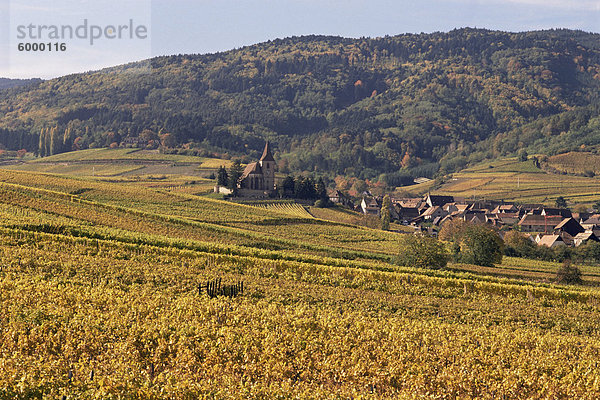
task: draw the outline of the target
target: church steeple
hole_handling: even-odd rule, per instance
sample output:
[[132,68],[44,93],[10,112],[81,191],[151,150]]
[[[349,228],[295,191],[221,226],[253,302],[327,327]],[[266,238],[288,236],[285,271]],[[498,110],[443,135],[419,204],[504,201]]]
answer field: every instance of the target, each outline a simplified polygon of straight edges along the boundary
[[275,161],[270,148],[270,143],[267,141],[262,155],[259,161],[259,165],[261,166],[264,182],[265,189],[271,191],[275,190]]
[[262,162],[266,161],[275,162],[274,158],[271,151],[270,145],[271,144],[267,141],[262,155],[260,159],[261,163]]

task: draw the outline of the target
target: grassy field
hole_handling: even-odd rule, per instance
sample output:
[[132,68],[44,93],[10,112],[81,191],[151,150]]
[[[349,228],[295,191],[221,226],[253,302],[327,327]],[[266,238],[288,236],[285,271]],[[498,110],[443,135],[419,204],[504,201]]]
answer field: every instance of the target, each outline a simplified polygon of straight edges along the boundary
[[[0,169],[0,399],[41,399],[206,398],[222,399],[309,398],[320,399],[341,398],[599,398],[600,383],[595,372],[600,352],[598,325],[600,267],[582,266],[586,285],[567,287],[550,283],[558,264],[508,258],[493,270],[459,263],[439,271],[398,266],[391,263],[403,235],[354,225],[356,214],[340,209],[307,209],[294,203],[240,204],[195,195],[193,191],[209,183],[184,176],[156,177],[152,179],[80,177]],[[197,287],[219,277],[226,284],[245,282],[242,296],[211,298]]]

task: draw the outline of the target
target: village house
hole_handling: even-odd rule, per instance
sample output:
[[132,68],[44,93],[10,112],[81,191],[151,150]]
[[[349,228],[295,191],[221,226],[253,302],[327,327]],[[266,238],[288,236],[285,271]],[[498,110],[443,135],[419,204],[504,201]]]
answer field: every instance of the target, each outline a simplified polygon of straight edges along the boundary
[[438,206],[435,206],[428,208],[422,215],[425,220],[432,220],[436,218],[442,218],[449,214],[448,213],[448,212],[442,209],[442,207]]
[[582,227],[588,230],[597,229],[595,228],[600,227],[600,214],[594,214],[586,219],[582,222],[581,223]]
[[540,215],[545,216],[560,216],[564,218],[571,218],[572,214],[570,210],[566,209],[544,207],[541,211]]
[[585,231],[587,232],[582,232],[577,234],[574,238],[574,243],[575,247],[578,247],[583,244],[590,242],[600,242],[600,240],[594,233],[590,231]]
[[501,214],[514,213],[518,212],[518,208],[513,204],[502,204],[504,205],[499,205],[495,208],[492,211],[493,214]]
[[422,198],[400,198],[398,199],[392,198],[392,203],[396,204],[404,208],[414,208],[418,209],[425,208],[424,206],[425,202]]
[[380,202],[378,202],[376,198],[372,197],[368,198],[369,197],[363,197],[360,206],[362,212],[367,215],[379,215],[380,213],[381,206]]
[[554,232],[555,234],[559,234],[563,232],[567,233],[574,238],[578,234],[584,232],[585,230],[575,219],[571,218],[565,218],[565,219],[556,226],[555,225]]
[[518,224],[522,232],[537,232],[550,233],[554,231],[554,227],[562,222],[563,219],[561,215],[555,216],[546,216],[530,214],[525,214]]
[[338,190],[333,190],[335,191],[331,191],[328,195],[330,201],[334,204],[338,204],[343,206],[346,207],[352,208],[353,206],[352,202],[349,196]]
[[416,207],[405,207],[399,204],[394,204],[393,206],[398,219],[399,220],[404,223],[407,223],[420,215],[420,210]]
[[553,248],[559,246],[564,246],[566,245],[560,235],[543,235],[545,236],[539,238],[538,245],[541,246],[545,246],[551,248]]
[[428,194],[425,200],[425,204],[426,203],[428,207],[432,207],[436,206],[441,207],[448,203],[454,203],[455,201],[453,196],[448,196],[432,195]]

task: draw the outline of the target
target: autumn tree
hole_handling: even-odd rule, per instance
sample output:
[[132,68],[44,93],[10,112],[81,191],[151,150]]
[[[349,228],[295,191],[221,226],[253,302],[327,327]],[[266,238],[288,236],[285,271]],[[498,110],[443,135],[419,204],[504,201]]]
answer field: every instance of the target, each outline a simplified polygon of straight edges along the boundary
[[174,135],[169,133],[165,133],[161,135],[160,134],[161,145],[166,148],[173,148],[177,146],[177,141]]

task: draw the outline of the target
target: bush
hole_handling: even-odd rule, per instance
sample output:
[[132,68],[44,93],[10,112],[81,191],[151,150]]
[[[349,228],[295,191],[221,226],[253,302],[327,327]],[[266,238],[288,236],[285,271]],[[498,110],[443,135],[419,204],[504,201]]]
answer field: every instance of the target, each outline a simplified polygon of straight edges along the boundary
[[524,149],[523,149],[519,151],[518,156],[519,161],[524,162],[528,160],[528,154],[526,150]]
[[556,282],[566,284],[582,284],[582,275],[580,270],[577,266],[573,265],[570,260],[566,259],[558,270],[556,274]]
[[407,267],[438,269],[444,268],[447,264],[449,256],[447,251],[443,243],[434,238],[421,235],[404,235],[400,243],[399,252],[393,261],[397,264]]

